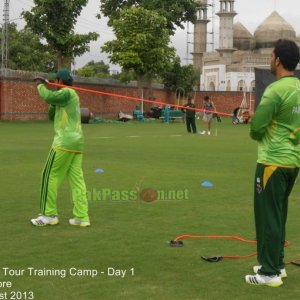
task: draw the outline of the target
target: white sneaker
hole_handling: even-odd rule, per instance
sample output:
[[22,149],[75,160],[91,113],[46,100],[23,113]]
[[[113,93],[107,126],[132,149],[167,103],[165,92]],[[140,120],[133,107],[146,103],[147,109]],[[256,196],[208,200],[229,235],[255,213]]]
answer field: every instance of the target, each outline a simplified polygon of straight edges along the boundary
[[[280,277],[283,278],[287,278],[287,273],[285,268],[281,269],[280,270]],[[261,267],[262,266],[254,266],[253,269],[254,273],[257,274],[258,274],[258,272]]]
[[73,219],[69,219],[69,222],[71,225],[83,227],[87,227],[91,225],[89,221],[82,221],[75,218],[71,218]]
[[40,226],[53,225],[57,225],[59,222],[58,218],[55,216],[48,216],[40,215],[39,217],[35,219],[31,219],[31,223],[35,226]]
[[250,284],[255,285],[264,285],[272,287],[278,287],[282,285],[283,283],[280,276],[276,275],[272,276],[268,276],[257,274],[255,275],[249,275],[245,276],[245,281]]
[[198,131],[198,134],[203,135],[205,135],[206,131],[204,130],[202,131]]

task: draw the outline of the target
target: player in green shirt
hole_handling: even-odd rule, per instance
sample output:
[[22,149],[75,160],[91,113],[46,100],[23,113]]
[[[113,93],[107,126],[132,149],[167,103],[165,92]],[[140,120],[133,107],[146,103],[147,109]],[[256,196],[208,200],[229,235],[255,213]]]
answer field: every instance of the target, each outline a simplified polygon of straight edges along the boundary
[[[182,109],[185,113],[186,114],[185,119],[187,130],[188,134],[189,133],[193,132],[195,134],[197,133],[196,124],[196,118],[195,120],[196,115],[196,111],[193,109]],[[195,106],[192,102],[192,99],[189,95],[188,99],[188,103],[185,104],[184,107],[191,108],[195,108]]]
[[271,71],[276,77],[276,81],[268,86],[265,91],[252,119],[250,134],[251,138],[258,141],[258,154],[254,192],[254,208],[256,232],[258,261],[260,265],[252,267],[255,275],[246,275],[245,280],[249,284],[277,287],[283,284],[282,278],[287,277],[284,261],[285,228],[287,217],[288,199],[299,171],[300,163],[300,81],[293,75],[299,61],[299,47],[291,40],[278,40],[275,45],[271,60]]
[[42,99],[50,105],[49,116],[54,117],[54,128],[55,134],[53,143],[45,166],[42,175],[40,203],[40,215],[35,219],[31,219],[31,223],[36,226],[54,225],[59,224],[57,207],[56,202],[58,189],[66,176],[68,178],[72,192],[72,196],[74,205],[73,212],[74,217],[69,220],[70,225],[77,225],[83,227],[90,226],[90,222],[88,214],[88,205],[85,182],[83,177],[82,164],[83,136],[81,126],[80,105],[79,98],[75,90],[69,87],[73,80],[69,71],[65,69],[57,71],[56,78],[56,82],[67,86],[54,91],[48,89],[45,84],[47,82],[41,78],[36,79],[38,92]]

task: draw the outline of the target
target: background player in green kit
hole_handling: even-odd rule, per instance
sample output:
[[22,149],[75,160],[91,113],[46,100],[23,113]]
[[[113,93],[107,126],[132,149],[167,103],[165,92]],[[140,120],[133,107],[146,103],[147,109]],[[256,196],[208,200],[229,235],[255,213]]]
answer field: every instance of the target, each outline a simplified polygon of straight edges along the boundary
[[[197,133],[196,124],[196,118],[195,120],[196,115],[196,111],[193,109],[182,109],[182,111],[184,111],[186,115],[185,120],[188,133],[194,132],[192,133],[196,134]],[[185,104],[184,107],[193,108],[195,108],[195,104],[193,102],[192,104],[192,99],[189,95],[188,99],[188,103]]]
[[285,40],[278,40],[272,53],[271,64],[271,70],[277,80],[267,87],[252,119],[250,135],[253,139],[258,141],[258,157],[255,178],[254,207],[258,260],[260,266],[254,266],[253,270],[256,275],[246,275],[245,280],[249,284],[277,287],[283,284],[282,278],[287,277],[284,262],[285,227],[287,219],[288,199],[299,171],[300,161],[300,81],[293,75],[299,61],[299,48],[293,41]]
[[54,122],[55,135],[52,146],[42,174],[40,202],[40,215],[35,219],[31,219],[31,223],[36,226],[55,225],[59,223],[58,217],[57,205],[56,205],[58,189],[66,176],[68,178],[72,192],[72,196],[74,205],[73,212],[74,217],[69,220],[70,225],[77,225],[83,227],[90,226],[90,222],[88,214],[88,204],[86,192],[86,187],[83,175],[82,164],[83,136],[81,126],[80,106],[79,97],[74,89],[67,87],[71,86],[73,81],[70,72],[65,69],[57,71],[56,78],[56,82],[67,86],[53,91],[47,88],[45,84],[46,81],[41,78],[36,78],[38,92],[42,99],[50,105],[50,115],[52,115],[55,109]]

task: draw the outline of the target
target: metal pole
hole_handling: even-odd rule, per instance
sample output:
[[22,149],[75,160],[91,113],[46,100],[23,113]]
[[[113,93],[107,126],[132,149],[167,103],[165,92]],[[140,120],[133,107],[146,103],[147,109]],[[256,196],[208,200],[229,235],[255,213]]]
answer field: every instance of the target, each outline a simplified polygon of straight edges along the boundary
[[1,67],[1,71],[5,73],[3,74],[6,75],[8,64],[8,39],[9,15],[9,0],[5,0],[3,11],[3,18],[2,37],[2,56]]
[[141,105],[141,112],[143,115],[144,107],[143,108],[144,100],[143,102],[144,97],[143,88],[142,89]]

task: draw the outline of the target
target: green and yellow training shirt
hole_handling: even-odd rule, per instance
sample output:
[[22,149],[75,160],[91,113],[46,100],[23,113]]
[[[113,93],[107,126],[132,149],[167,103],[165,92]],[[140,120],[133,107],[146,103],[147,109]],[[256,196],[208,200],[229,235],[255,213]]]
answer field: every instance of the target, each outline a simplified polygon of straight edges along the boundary
[[71,88],[65,87],[55,91],[48,90],[44,84],[39,84],[37,87],[39,94],[43,99],[47,103],[55,106],[54,128],[55,132],[54,140],[52,146],[55,149],[74,152],[82,152],[84,143],[82,130],[81,125],[80,105],[79,98],[75,90]]
[[253,139],[258,141],[258,163],[266,164],[284,167],[300,167],[300,86],[300,82],[294,75],[281,78],[268,86],[264,92],[261,101],[256,110],[251,124],[250,135]]

